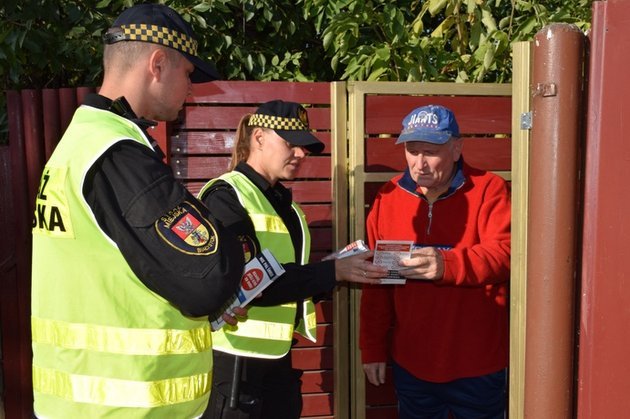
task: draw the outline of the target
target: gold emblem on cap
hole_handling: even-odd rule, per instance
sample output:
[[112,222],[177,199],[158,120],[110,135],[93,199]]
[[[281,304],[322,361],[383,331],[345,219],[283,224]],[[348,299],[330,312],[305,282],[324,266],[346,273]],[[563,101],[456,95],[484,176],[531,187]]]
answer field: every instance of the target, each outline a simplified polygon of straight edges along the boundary
[[303,124],[307,127],[309,126],[308,117],[307,111],[302,107],[300,106],[297,111],[298,113],[298,117]]

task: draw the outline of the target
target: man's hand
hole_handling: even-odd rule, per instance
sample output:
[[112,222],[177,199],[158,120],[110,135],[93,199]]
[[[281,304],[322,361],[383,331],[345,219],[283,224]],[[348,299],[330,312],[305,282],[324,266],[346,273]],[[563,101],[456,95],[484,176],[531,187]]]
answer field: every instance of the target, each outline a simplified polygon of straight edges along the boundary
[[380,278],[387,276],[387,269],[373,264],[367,260],[373,256],[373,251],[369,251],[364,253],[335,260],[335,273],[337,281],[346,281],[359,283],[380,284]]
[[241,307],[234,307],[232,310],[234,314],[234,316],[231,315],[227,313],[223,313],[222,317],[224,321],[228,324],[232,325],[236,325],[238,323],[238,319],[240,318],[242,319],[247,317],[247,312],[248,312],[247,308]]
[[386,362],[377,362],[375,363],[363,363],[363,369],[369,382],[374,385],[378,386],[385,383]]
[[442,255],[438,250],[433,247],[425,247],[414,250],[411,258],[402,260],[400,261],[400,265],[406,267],[398,272],[407,279],[433,280],[437,280],[441,279],[444,273],[444,263]]

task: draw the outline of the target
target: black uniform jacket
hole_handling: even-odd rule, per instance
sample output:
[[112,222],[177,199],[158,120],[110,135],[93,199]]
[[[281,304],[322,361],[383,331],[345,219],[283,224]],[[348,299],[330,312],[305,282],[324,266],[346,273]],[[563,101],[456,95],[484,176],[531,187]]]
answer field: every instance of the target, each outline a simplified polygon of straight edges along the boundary
[[[275,305],[302,300],[309,297],[314,297],[314,301],[324,298],[336,285],[333,260],[302,265],[295,263],[282,264],[287,271],[271,285],[263,291],[261,297],[255,299],[249,304],[265,306]],[[226,227],[239,236],[244,243],[253,243],[254,253],[260,252],[260,246],[256,236],[253,224],[245,209],[241,205],[232,186],[219,179],[202,195],[202,200],[210,210]],[[278,182],[272,187],[265,179],[246,163],[240,162],[235,169],[246,176],[260,189],[284,222],[291,236],[296,256],[295,260],[299,260],[302,244],[302,235],[298,217],[291,207],[292,199],[291,191]]]
[[[135,141],[122,141],[116,143],[97,159],[86,175],[83,194],[101,229],[116,244],[132,270],[147,287],[180,309],[184,315],[195,316],[209,315],[219,310],[238,287],[244,266],[244,255],[237,237],[224,228],[196,198],[175,178],[170,167],[162,161],[163,155],[155,143],[153,150]],[[133,121],[147,133],[155,123],[137,118],[123,98],[113,102],[103,96],[88,95],[84,105],[112,111]],[[206,243],[199,252],[192,244]],[[85,142],[90,140],[89,133],[85,133]]]

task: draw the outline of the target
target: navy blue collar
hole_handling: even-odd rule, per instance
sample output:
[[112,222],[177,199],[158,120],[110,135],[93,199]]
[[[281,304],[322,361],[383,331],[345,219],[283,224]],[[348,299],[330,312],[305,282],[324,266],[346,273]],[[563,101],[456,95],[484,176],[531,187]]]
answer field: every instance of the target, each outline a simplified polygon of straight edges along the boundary
[[[465,176],[463,170],[463,157],[459,157],[461,158],[456,162],[456,172],[453,178],[448,190],[439,197],[441,198],[446,197],[451,195],[465,183]],[[413,179],[410,174],[409,168],[407,167],[403,175],[398,182],[398,185],[407,191],[418,196],[423,196],[417,190],[417,184]]]

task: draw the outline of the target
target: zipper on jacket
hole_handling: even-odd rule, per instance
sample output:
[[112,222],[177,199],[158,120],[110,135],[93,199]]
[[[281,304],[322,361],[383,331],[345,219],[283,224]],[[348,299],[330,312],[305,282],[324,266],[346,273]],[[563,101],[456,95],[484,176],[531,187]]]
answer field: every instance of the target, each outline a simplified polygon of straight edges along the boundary
[[430,234],[432,219],[433,214],[432,216],[433,203],[429,203],[428,206],[428,218],[427,233],[426,231],[427,236],[430,235]]

